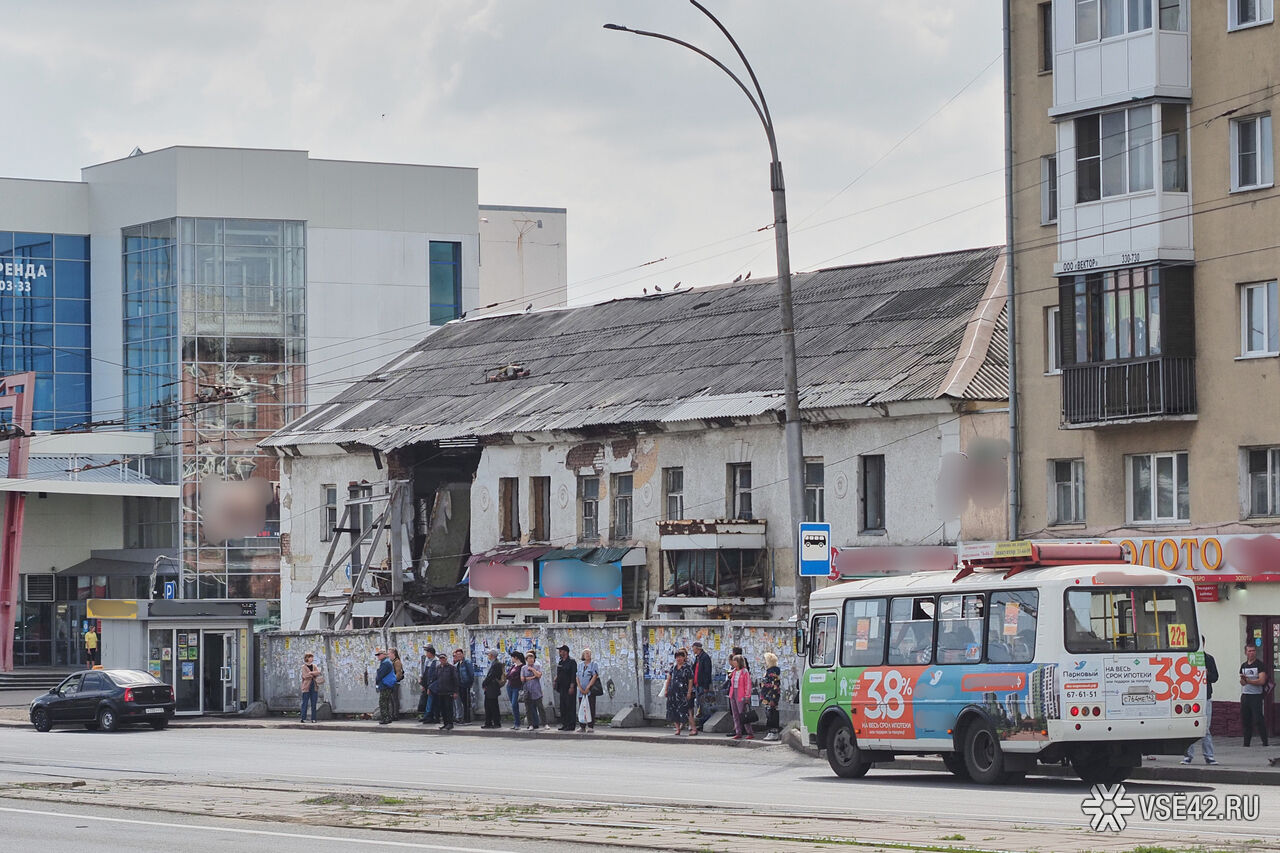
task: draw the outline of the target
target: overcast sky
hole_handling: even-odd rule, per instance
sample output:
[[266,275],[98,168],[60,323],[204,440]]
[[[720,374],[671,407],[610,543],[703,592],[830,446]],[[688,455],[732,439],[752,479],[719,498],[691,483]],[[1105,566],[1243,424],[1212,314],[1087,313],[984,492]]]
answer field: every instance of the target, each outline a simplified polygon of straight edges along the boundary
[[[732,50],[712,24],[684,0],[261,0],[41,2],[0,0],[5,22],[0,72],[7,84],[0,173],[16,177],[77,180],[81,166],[177,144],[307,149],[313,157],[478,166],[481,203],[567,207],[570,295],[575,302],[635,294],[644,286],[715,284],[749,271],[760,277],[775,271],[771,218],[767,146],[759,120],[731,80],[705,60],[675,45],[601,29],[606,21],[659,31],[693,42],[738,69]],[[1000,3],[987,0],[704,0],[736,37],[754,66],[772,110],[787,181],[793,269],[802,270],[1003,242]]]

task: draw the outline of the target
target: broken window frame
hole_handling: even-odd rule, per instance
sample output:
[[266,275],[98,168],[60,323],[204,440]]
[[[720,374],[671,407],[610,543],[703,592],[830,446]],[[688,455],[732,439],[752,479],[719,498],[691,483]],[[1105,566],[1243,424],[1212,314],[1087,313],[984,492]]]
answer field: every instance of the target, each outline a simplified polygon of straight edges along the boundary
[[728,497],[728,518],[736,520],[754,520],[752,496],[752,476],[751,463],[747,463],[731,463],[727,465]]
[[599,494],[600,478],[596,476],[579,476],[578,481],[579,526],[579,538],[583,540],[597,540],[599,536]]
[[536,542],[549,542],[551,538],[550,532],[551,528],[551,477],[530,477],[530,504],[531,508],[530,531],[530,540]]
[[519,479],[514,477],[503,477],[498,480],[498,500],[499,534],[500,541],[507,542],[518,542],[521,535],[519,512]]
[[663,551],[662,597],[727,598],[767,597],[768,562],[766,549],[691,549]]
[[633,498],[634,478],[631,473],[612,475],[611,480],[612,506],[611,521],[611,537],[616,540],[630,539],[633,535]]
[[321,542],[331,542],[336,535],[334,531],[339,521],[337,484],[324,484],[321,486],[323,503],[322,516]]

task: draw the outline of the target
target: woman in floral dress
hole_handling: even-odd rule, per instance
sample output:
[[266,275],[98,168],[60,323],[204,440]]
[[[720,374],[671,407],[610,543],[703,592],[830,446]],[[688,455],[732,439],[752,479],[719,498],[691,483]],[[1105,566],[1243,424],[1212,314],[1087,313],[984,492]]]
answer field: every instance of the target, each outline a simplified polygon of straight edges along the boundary
[[674,723],[674,735],[682,735],[682,728],[687,723],[692,731],[693,725],[692,716],[693,668],[687,661],[687,651],[681,648],[675,655],[675,661],[668,674],[665,688],[667,704],[667,721]]

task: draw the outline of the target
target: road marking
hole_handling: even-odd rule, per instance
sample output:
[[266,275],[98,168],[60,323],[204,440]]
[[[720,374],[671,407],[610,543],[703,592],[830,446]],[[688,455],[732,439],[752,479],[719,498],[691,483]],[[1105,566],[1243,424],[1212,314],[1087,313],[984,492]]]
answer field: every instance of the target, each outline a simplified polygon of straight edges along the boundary
[[214,832],[345,843],[439,851],[450,853],[513,853],[513,851],[501,851],[494,848],[477,848],[386,840],[285,832],[227,827],[204,824],[185,824],[157,821],[121,818],[4,807],[0,807],[0,812],[64,818],[78,821],[84,820],[187,830],[195,828]]

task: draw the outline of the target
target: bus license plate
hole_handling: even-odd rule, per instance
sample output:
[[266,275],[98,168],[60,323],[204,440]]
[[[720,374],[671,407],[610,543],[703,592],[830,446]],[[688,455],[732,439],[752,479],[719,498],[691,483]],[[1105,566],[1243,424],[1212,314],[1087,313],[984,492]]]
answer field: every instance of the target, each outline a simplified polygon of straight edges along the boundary
[[1154,705],[1156,700],[1154,693],[1146,692],[1148,693],[1122,694],[1121,700],[1122,705]]
[[146,714],[154,714],[163,713],[163,708],[154,707],[152,708],[146,708],[145,711]]

